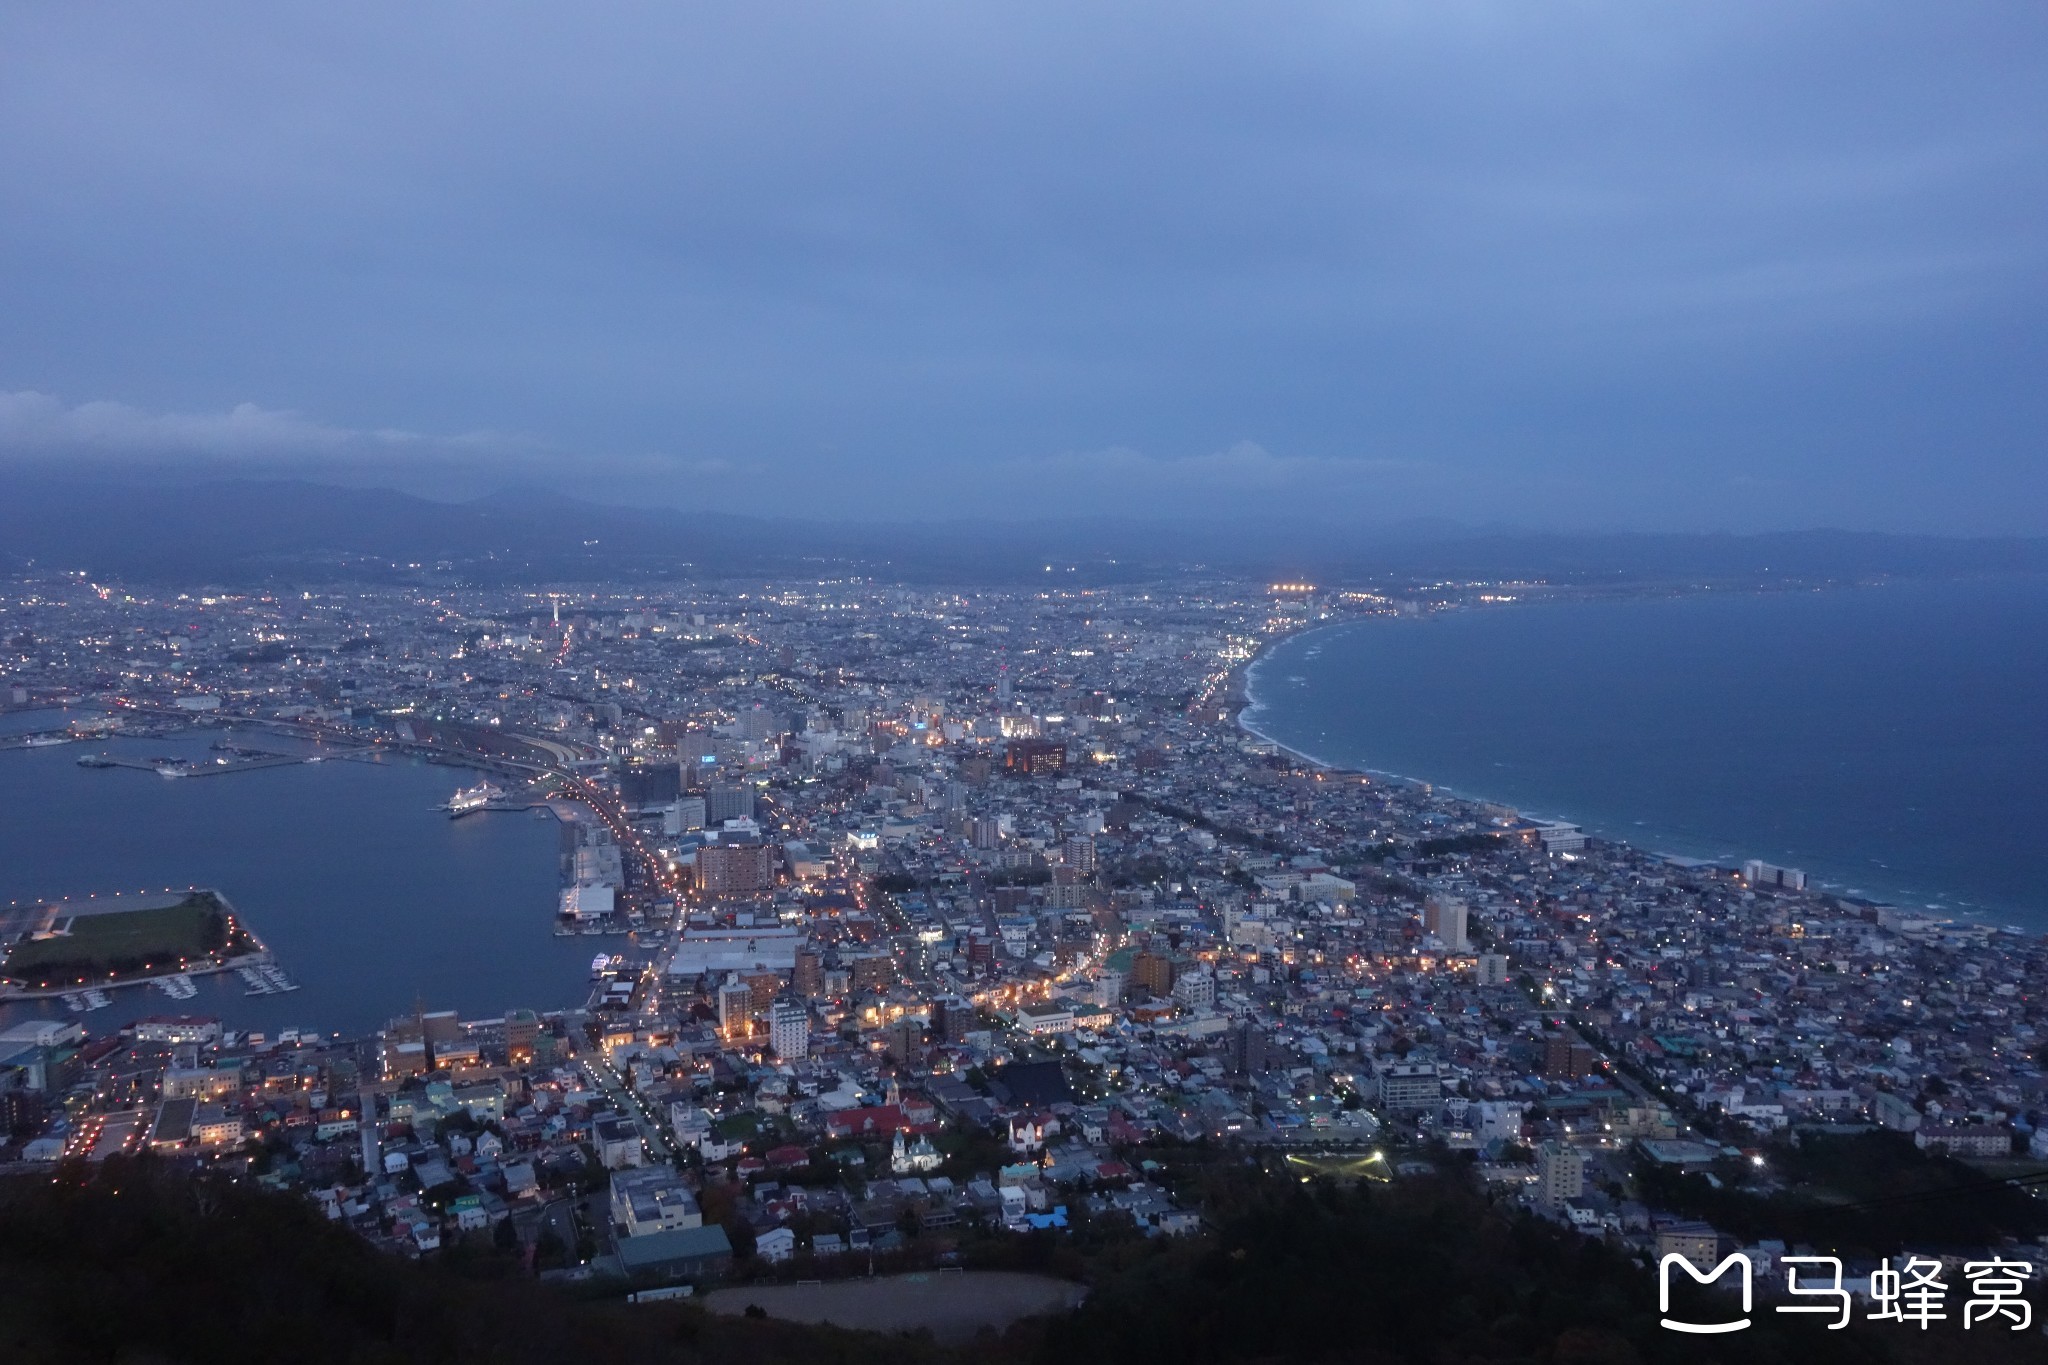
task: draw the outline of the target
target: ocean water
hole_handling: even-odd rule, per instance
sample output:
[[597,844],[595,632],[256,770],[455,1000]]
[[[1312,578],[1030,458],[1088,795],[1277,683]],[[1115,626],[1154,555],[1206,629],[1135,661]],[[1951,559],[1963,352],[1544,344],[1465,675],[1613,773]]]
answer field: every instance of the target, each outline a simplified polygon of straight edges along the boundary
[[[169,781],[145,770],[80,768],[78,758],[89,753],[206,758],[219,730],[166,739],[124,739],[0,753],[0,903],[204,886],[220,889],[302,989],[252,998],[234,973],[198,978],[199,997],[179,1002],[147,986],[118,990],[109,1009],[71,1015],[59,1001],[0,1008],[0,1026],[31,1013],[76,1019],[96,1034],[152,1013],[212,1014],[239,1028],[359,1032],[411,1008],[415,999],[480,1018],[515,1006],[550,1010],[582,1003],[590,959],[601,946],[616,951],[623,940],[552,936],[558,882],[559,826],[524,813],[479,813],[456,821],[432,808],[478,776],[467,770],[399,758],[375,762],[337,761]],[[292,742],[265,733],[244,739],[252,747],[282,751]],[[15,715],[13,729],[35,728]]]
[[1679,598],[1505,605],[1414,619],[1376,619],[1313,630],[1281,642],[1253,665],[1246,725],[1281,744],[1335,765],[1404,776],[1585,827],[1657,851],[1729,861],[1751,857],[1802,868],[1827,887],[2048,932],[2048,579],[2018,578],[1961,582],[1915,582],[1801,593],[1704,593]]

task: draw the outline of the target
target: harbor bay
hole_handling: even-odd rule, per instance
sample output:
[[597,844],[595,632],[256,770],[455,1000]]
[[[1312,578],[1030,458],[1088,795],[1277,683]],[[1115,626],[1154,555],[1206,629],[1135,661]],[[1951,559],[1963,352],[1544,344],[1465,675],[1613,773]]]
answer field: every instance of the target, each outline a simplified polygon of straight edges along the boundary
[[1583,826],[1647,849],[1735,865],[1752,857],[1808,870],[1818,887],[2048,932],[2048,849],[2039,838],[2048,810],[2038,775],[2048,763],[2048,714],[2040,684],[2048,674],[2048,582],[2018,577],[1785,593],[1710,593],[1625,600],[1537,602],[1457,610],[1416,618],[1375,618],[1299,633],[1271,647],[1251,669],[1246,725],[1279,744],[1334,766],[1397,775]]
[[[0,908],[43,902],[139,904],[193,887],[217,889],[273,955],[275,982],[232,971],[191,977],[191,989],[125,985],[87,1019],[119,1021],[158,1013],[213,1015],[233,1028],[367,1031],[419,1001],[470,1016],[578,1005],[586,990],[591,940],[551,934],[559,882],[560,826],[524,811],[482,811],[452,820],[445,808],[454,792],[479,781],[472,770],[395,756],[345,759],[288,736],[207,727],[164,738],[116,738],[0,751],[0,800],[10,812],[0,836]],[[323,757],[322,762],[255,763],[214,780],[165,780],[150,768],[165,759],[199,772],[221,755],[220,744]],[[73,1018],[61,998],[0,1003],[0,1027],[33,1015]],[[49,721],[12,716],[18,730]],[[120,761],[87,767],[80,759]]]

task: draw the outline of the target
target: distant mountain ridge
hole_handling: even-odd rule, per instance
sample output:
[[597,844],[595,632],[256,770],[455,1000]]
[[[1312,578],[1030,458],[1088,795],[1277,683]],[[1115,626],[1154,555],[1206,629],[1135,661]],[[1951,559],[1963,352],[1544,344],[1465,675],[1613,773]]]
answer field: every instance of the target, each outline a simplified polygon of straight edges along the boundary
[[158,582],[242,582],[377,576],[443,567],[469,580],[504,582],[647,576],[725,577],[837,571],[908,582],[998,583],[1136,581],[1184,571],[1327,578],[1331,580],[1547,577],[1595,582],[1776,577],[1791,579],[2048,571],[2048,537],[1957,538],[1827,530],[1754,534],[1553,533],[1437,522],[1347,528],[1318,521],[1182,521],[1090,517],[1059,521],[831,522],[768,519],[678,508],[604,506],[542,491],[510,490],[465,503],[438,502],[391,490],[344,488],[288,479],[185,483],[0,477],[0,563],[16,573],[31,566]]

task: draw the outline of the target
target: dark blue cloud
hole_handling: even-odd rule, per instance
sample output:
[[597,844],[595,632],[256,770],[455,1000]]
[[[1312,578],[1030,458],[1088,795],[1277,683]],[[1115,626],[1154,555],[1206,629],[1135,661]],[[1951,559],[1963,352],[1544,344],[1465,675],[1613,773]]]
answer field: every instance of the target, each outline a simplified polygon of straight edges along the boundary
[[1384,5],[347,7],[19,7],[1,17],[0,392],[0,439],[20,457],[226,462],[449,490],[540,478],[589,493],[807,513],[1308,509],[1321,516],[1499,518],[1543,524],[2048,529],[2044,208],[2048,203],[2048,12],[2032,6],[1437,4]]

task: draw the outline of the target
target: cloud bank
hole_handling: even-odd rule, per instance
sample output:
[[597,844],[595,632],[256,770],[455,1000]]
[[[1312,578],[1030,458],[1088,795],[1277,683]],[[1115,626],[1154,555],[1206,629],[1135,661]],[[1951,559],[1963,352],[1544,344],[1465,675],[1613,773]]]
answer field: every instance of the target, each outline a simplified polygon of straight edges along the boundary
[[615,499],[846,516],[1103,509],[1090,499],[1227,514],[1249,495],[1338,518],[1366,513],[1582,525],[2048,530],[2048,238],[2048,9],[1976,0],[1926,7],[1453,0],[1241,6],[1039,3],[714,6],[288,8],[222,1],[167,8],[17,7],[0,14],[0,299],[0,460],[67,458],[121,468],[258,468],[432,490],[519,480]]

